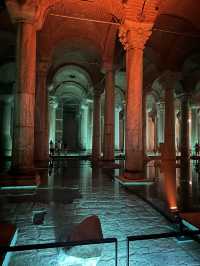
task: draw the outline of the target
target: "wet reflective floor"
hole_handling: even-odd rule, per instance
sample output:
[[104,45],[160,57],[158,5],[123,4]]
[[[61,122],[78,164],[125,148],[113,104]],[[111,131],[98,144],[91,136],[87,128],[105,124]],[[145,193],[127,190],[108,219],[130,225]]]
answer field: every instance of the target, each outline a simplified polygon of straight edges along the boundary
[[[176,167],[175,174],[174,178],[176,182],[176,190],[173,192],[175,195],[177,207],[180,212],[200,212],[200,165],[199,161],[192,160],[190,163],[189,175],[182,183],[181,179],[180,167]],[[165,184],[165,176],[163,171],[161,171],[160,163],[157,161],[152,161],[148,163],[147,172],[147,177],[153,179],[154,183],[150,186],[139,186],[129,189],[146,200],[150,203],[152,203],[154,207],[159,209],[164,214],[170,216],[169,206],[167,197],[168,197],[167,193],[167,189]],[[169,186],[168,190],[172,193],[173,189]]]
[[[63,159],[54,161],[52,169],[41,172],[42,182],[40,186],[36,189],[21,189],[9,191],[5,190],[1,191],[0,200],[0,220],[15,224],[18,229],[17,245],[28,244],[53,242],[66,240],[74,226],[90,215],[97,215],[100,219],[104,237],[117,237],[119,244],[119,266],[126,266],[126,236],[135,235],[167,232],[174,229],[174,225],[171,223],[148,203],[136,194],[140,193],[154,199],[159,206],[164,205],[165,199],[162,184],[162,174],[154,167],[153,163],[148,165],[148,175],[155,178],[155,184],[147,187],[135,187],[130,191],[121,186],[113,177],[119,173],[119,170],[106,170],[95,168],[92,169],[89,161],[69,160]],[[200,244],[193,241],[183,243],[179,243],[176,238],[158,240],[140,241],[130,246],[130,266],[135,265],[141,266],[152,265],[156,266],[165,265],[200,265]],[[78,254],[72,258],[67,255],[62,249],[52,249],[37,251],[13,253],[9,265],[16,266],[24,266],[33,265],[38,266],[45,265],[92,266],[96,265],[101,266],[110,266],[114,265],[114,246],[111,244],[102,245],[102,251],[100,257],[91,257],[84,261],[77,260]],[[192,200],[195,204],[195,208],[199,206],[198,199],[198,189],[197,189],[196,199]],[[194,188],[188,191],[194,191]]]

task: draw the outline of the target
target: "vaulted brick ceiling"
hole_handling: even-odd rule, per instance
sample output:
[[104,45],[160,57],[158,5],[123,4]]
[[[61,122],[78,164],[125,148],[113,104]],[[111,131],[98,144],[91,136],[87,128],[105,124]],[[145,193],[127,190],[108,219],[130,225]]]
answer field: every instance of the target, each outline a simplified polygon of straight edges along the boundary
[[[69,16],[81,19],[89,19],[107,22],[121,22],[125,17],[134,20],[153,22],[156,18],[153,34],[147,44],[147,50],[150,48],[153,52],[145,52],[146,59],[150,55],[150,60],[145,60],[148,66],[148,70],[145,70],[149,78],[151,69],[154,77],[157,69],[152,65],[156,63],[158,68],[166,68],[170,67],[179,68],[189,54],[197,51],[199,46],[199,38],[189,37],[187,33],[195,35],[199,35],[200,19],[199,13],[200,7],[200,0],[194,0],[121,0],[36,0],[28,0],[29,4],[37,3],[39,9],[46,14],[44,25],[37,38],[39,57],[51,58],[53,64],[55,69],[60,65],[67,63],[76,63],[90,71],[93,75],[101,69],[102,60],[112,60],[114,51],[115,38],[117,31],[117,26],[102,23],[85,21],[69,18]],[[0,30],[4,30],[1,34],[2,38],[6,37],[5,31],[15,34],[15,27],[12,26],[10,19],[6,10],[3,7],[0,11]],[[2,41],[0,56],[2,58],[11,56],[10,52],[7,52],[7,42]],[[9,42],[15,43],[15,38],[9,37]],[[115,62],[118,58],[119,52],[114,55]],[[25,0],[20,2],[26,2]],[[179,34],[171,33],[175,32]]]

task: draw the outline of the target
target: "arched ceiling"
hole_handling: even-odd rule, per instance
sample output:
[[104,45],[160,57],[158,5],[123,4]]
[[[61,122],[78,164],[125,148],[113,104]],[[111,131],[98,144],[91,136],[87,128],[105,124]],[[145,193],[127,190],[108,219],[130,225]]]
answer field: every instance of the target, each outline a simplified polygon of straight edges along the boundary
[[199,14],[200,6],[200,1],[198,0],[173,0],[164,0],[166,1],[162,1],[160,6],[159,13],[160,14],[165,14],[181,18],[184,20],[188,21],[190,23],[195,27],[200,29],[200,18]]
[[[45,14],[45,20],[43,28],[37,35],[37,52],[39,59],[46,58],[51,59],[52,66],[51,69],[53,74],[60,66],[67,64],[76,64],[85,69],[89,72],[93,79],[98,80],[97,73],[101,68],[103,61],[111,61],[119,56],[119,50],[114,54],[115,37],[117,34],[118,25],[112,25],[106,23],[108,22],[121,23],[125,17],[134,20],[143,20],[151,22],[157,17],[151,37],[146,45],[147,47],[145,51],[151,49],[153,53],[145,53],[145,64],[144,77],[147,84],[151,83],[157,72],[164,69],[170,68],[176,71],[182,69],[184,63],[187,57],[199,51],[199,42],[200,38],[195,36],[200,36],[200,15],[199,17],[200,4],[200,0],[150,0],[146,1],[136,0],[64,0],[25,0],[19,2],[28,3],[31,5],[35,5],[39,11],[37,15]],[[8,58],[10,54],[6,39],[7,33],[4,31],[11,32],[15,35],[16,33],[4,4],[0,9],[0,34],[3,39],[0,51],[0,61],[4,57]],[[13,38],[10,43],[15,44],[15,38]],[[122,64],[123,60],[114,60]],[[12,56],[13,56],[14,47],[12,45]],[[12,2],[16,0],[5,0],[8,2]],[[89,63],[83,65],[83,61]],[[76,19],[69,18],[74,16]],[[90,22],[91,19],[96,21]],[[105,23],[98,23],[102,21]]]
[[177,0],[166,0],[161,2],[158,15],[154,26],[152,35],[147,45],[153,49],[157,52],[160,58],[160,68],[165,69],[169,68],[176,71],[180,69],[187,56],[199,49],[200,39],[200,18],[199,14],[200,6],[200,0],[185,0],[181,1]]
[[73,103],[79,104],[87,99],[90,99],[92,96],[91,84],[92,84],[90,76],[84,69],[78,66],[74,65],[65,65],[57,70],[53,77],[52,85],[51,87],[50,94],[51,96],[55,96],[61,99],[66,103],[72,102]]

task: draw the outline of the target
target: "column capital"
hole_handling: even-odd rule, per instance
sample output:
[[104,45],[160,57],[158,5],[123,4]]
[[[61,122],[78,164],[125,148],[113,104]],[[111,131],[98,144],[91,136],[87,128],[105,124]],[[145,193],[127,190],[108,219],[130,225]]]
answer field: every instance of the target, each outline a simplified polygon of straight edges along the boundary
[[147,41],[149,38],[152,32],[153,23],[139,22],[137,22],[129,20],[126,19],[123,24],[119,27],[119,38],[125,50],[132,49],[136,49],[143,50]]
[[42,60],[40,61],[39,61],[37,65],[37,70],[39,71],[37,71],[39,76],[46,76],[50,66],[50,62],[47,60]]
[[42,27],[44,19],[44,12],[42,12],[42,7],[41,9],[42,4],[37,1],[30,1],[32,0],[23,1],[24,3],[23,4],[16,0],[6,0],[5,2],[10,16],[13,23],[17,23],[22,22],[32,24],[35,26],[36,30],[38,30]]
[[165,108],[165,102],[163,101],[158,102],[156,103],[157,107],[158,108],[160,109],[158,110],[164,110]]
[[105,73],[110,72],[114,71],[113,67],[113,63],[111,62],[104,61],[102,65],[102,73],[107,74]]
[[190,108],[192,109],[190,110],[199,110],[200,106],[200,105],[196,104],[191,104]]
[[84,102],[84,103],[81,104],[81,110],[87,110],[88,108],[88,104]]
[[190,93],[184,92],[180,94],[179,93],[178,97],[180,100],[181,101],[186,101],[190,99],[191,95]]
[[119,112],[122,110],[122,106],[118,105],[116,107],[115,105],[115,109],[118,113]]
[[94,97],[95,96],[99,96],[99,98],[104,91],[104,87],[100,84],[101,85],[96,85],[93,90]]
[[0,101],[6,103],[11,103],[13,100],[13,95],[7,94],[5,95],[0,95]]
[[164,89],[174,89],[175,84],[180,78],[180,73],[178,72],[173,72],[168,70],[166,71],[159,77],[158,81],[163,88]]
[[58,103],[56,98],[54,97],[50,97],[49,100],[49,105],[50,105],[54,108],[56,109],[58,107]]

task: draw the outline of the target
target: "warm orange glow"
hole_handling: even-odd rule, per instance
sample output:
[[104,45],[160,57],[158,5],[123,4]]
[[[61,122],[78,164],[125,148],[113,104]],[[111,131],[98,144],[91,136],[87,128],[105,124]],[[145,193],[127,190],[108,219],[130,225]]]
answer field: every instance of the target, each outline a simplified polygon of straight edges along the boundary
[[177,211],[178,210],[177,206],[171,206],[170,209],[172,211]]
[[170,210],[176,210],[177,208],[176,191],[176,170],[175,161],[171,160],[165,160],[167,161],[163,161],[164,178],[164,182],[166,197],[168,204]]

